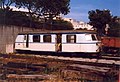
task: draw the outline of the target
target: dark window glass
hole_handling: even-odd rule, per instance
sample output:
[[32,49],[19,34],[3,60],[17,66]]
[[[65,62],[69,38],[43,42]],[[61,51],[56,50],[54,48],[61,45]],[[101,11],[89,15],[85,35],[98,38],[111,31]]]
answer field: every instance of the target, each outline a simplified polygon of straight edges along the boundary
[[25,36],[27,35],[24,35],[24,39],[25,41],[27,37]]
[[46,42],[51,42],[51,35],[44,35],[43,37],[43,41]]
[[76,35],[67,35],[67,43],[76,43]]
[[96,39],[95,35],[90,35],[92,36],[92,40],[96,40]]
[[33,35],[33,42],[40,42],[40,35]]

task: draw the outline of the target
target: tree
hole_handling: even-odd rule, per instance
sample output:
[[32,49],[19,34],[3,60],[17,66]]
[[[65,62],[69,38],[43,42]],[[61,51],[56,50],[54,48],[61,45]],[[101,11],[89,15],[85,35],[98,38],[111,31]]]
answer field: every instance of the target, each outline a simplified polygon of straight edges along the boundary
[[28,9],[30,14],[30,16],[31,18],[33,14],[37,14],[35,15],[39,17],[39,16],[43,16],[42,17],[44,16],[47,20],[46,23],[48,21],[51,25],[53,18],[57,16],[57,15],[64,14],[65,15],[69,13],[69,8],[70,10],[69,4],[70,0],[14,0],[14,1],[16,5],[16,7],[20,8],[23,7]]
[[32,27],[33,15],[35,7],[35,1],[37,0],[13,0],[15,4],[16,7],[19,8],[23,8],[21,7],[28,9],[29,15],[29,21],[30,19],[29,27]]
[[[42,5],[41,12],[43,15],[47,15],[50,22],[51,22],[51,20],[55,17],[60,14],[64,14],[65,15],[69,13],[69,8],[70,10],[69,4],[70,0],[42,0],[42,4],[40,5]],[[49,3],[49,4],[48,5],[48,3]]]
[[[69,23],[68,25],[67,21],[66,23],[60,22],[58,25],[58,22],[53,21],[53,18],[61,14],[64,14],[65,15],[69,13],[69,8],[70,10],[69,4],[70,0],[0,0],[1,5],[0,6],[0,13],[4,13],[5,14],[0,14],[0,18],[1,17],[4,19],[5,23],[3,22],[4,24],[8,23],[12,24],[12,22],[9,22],[9,19],[12,19],[12,21],[17,21],[17,23],[21,24],[23,19],[23,21],[28,21],[23,24],[27,23],[27,27],[29,23],[29,27],[33,27],[36,22],[38,24],[38,21],[40,24],[40,17],[43,21],[44,18],[46,24],[48,24],[50,28],[52,25],[53,27],[56,26],[57,24],[57,26],[61,24],[63,24],[67,25],[68,28],[71,29],[72,25]],[[10,9],[10,5],[12,4],[14,3],[16,8],[25,8],[29,11],[27,12],[23,12],[23,13],[21,12],[15,11],[17,12],[11,10],[13,9]],[[63,26],[65,25],[62,25],[59,27]],[[2,21],[1,18],[0,21]],[[43,27],[45,25],[44,23]],[[71,27],[69,28],[68,26],[69,26]],[[42,20],[42,22],[41,25],[43,22]],[[16,13],[18,12],[18,14]],[[36,25],[38,26],[40,25]],[[50,29],[52,29],[51,27]],[[4,9],[1,9],[2,8]],[[56,22],[56,25],[55,24]]]
[[113,16],[113,19],[110,24],[110,27],[108,31],[108,36],[119,37],[120,37],[120,17],[119,19],[116,15],[114,18]]
[[0,18],[1,16],[0,20],[1,24],[6,24],[7,22],[5,21],[9,19],[5,19],[12,13],[9,13],[13,10],[11,9],[10,8],[11,4],[13,4],[13,1],[11,0],[0,0]]
[[6,7],[10,7],[10,5],[14,3],[13,0],[0,0],[0,7],[1,9],[5,9]]
[[93,10],[88,12],[89,16],[90,22],[89,22],[91,26],[92,24],[93,28],[96,28],[98,33],[102,36],[103,35],[105,35],[105,32],[106,24],[110,24],[111,20],[112,20],[112,16],[110,12],[110,10],[100,10],[96,9],[96,11]]
[[52,29],[53,30],[73,30],[74,29],[72,23],[67,21],[61,20],[53,20]]

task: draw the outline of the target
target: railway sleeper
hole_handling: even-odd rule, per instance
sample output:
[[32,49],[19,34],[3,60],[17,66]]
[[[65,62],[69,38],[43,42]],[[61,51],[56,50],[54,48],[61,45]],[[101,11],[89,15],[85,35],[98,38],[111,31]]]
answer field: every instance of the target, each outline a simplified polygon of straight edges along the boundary
[[67,66],[67,69],[79,71],[83,71],[87,72],[85,71],[92,73],[94,73],[98,75],[105,76],[111,75],[114,76],[118,75],[117,72],[118,74],[118,69],[107,67],[91,66],[89,65],[81,65],[77,64],[74,64]]
[[110,54],[117,54],[115,55],[120,56],[120,48],[114,47],[103,47],[103,52]]
[[12,74],[8,74],[7,76],[8,80],[15,81],[13,80],[17,80],[21,82],[20,80],[25,81],[25,80],[29,80],[30,81],[31,80],[35,82],[46,80],[50,80],[51,78],[55,78],[57,76],[45,74],[43,75],[36,75],[38,74],[33,75],[29,75],[21,74],[23,75]]
[[70,80],[74,81],[78,80],[76,81],[86,81],[87,80],[91,81],[95,82],[93,81],[98,82],[102,82],[103,77],[96,75],[96,74],[85,71],[81,71],[69,69],[62,69],[61,73],[62,79],[63,77],[65,81],[69,81],[67,80],[72,81]]
[[[68,68],[64,69],[67,71],[67,70],[71,71],[69,70],[74,71],[78,71],[73,73],[77,74],[75,73],[77,73],[78,76],[80,71],[81,74],[83,74],[82,77],[85,73],[85,75],[88,79],[87,75],[91,77],[92,78],[100,77],[98,78],[97,79],[101,78],[102,79],[107,81],[109,79],[114,80],[118,79],[118,74],[119,76],[118,71],[118,70],[113,68],[105,67],[92,66],[86,65],[73,64],[66,67]],[[67,73],[68,76],[72,74],[68,74],[68,72],[66,72],[64,72],[64,75],[63,75],[65,78],[66,74]],[[95,80],[95,79],[91,79],[91,80]],[[102,82],[104,81],[99,81]],[[73,76],[72,78],[74,78]],[[95,77],[92,77],[93,76]]]

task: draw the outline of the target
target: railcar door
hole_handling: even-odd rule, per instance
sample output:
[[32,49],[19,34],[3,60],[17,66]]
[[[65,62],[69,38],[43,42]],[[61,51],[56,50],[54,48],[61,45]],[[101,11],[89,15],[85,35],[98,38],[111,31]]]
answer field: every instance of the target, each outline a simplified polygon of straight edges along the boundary
[[30,47],[29,46],[29,35],[27,34],[26,44],[26,48]]
[[28,48],[29,46],[29,35],[27,34],[28,35],[24,35],[24,48]]
[[56,52],[61,52],[62,50],[62,34],[57,34],[56,38],[56,42],[55,49],[56,47]]

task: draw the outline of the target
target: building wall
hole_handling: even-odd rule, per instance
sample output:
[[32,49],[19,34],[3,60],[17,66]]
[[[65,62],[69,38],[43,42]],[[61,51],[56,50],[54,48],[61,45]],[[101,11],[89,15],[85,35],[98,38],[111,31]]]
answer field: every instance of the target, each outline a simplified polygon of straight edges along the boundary
[[14,51],[14,45],[15,39],[18,33],[26,31],[38,31],[41,29],[36,29],[24,27],[10,26],[8,26],[0,25],[0,53],[13,53]]
[[63,18],[63,20],[68,21],[72,23],[74,29],[80,29],[81,28],[82,29],[93,30],[92,27],[94,26],[92,26],[87,23],[80,21],[74,20],[76,19],[68,18]]

